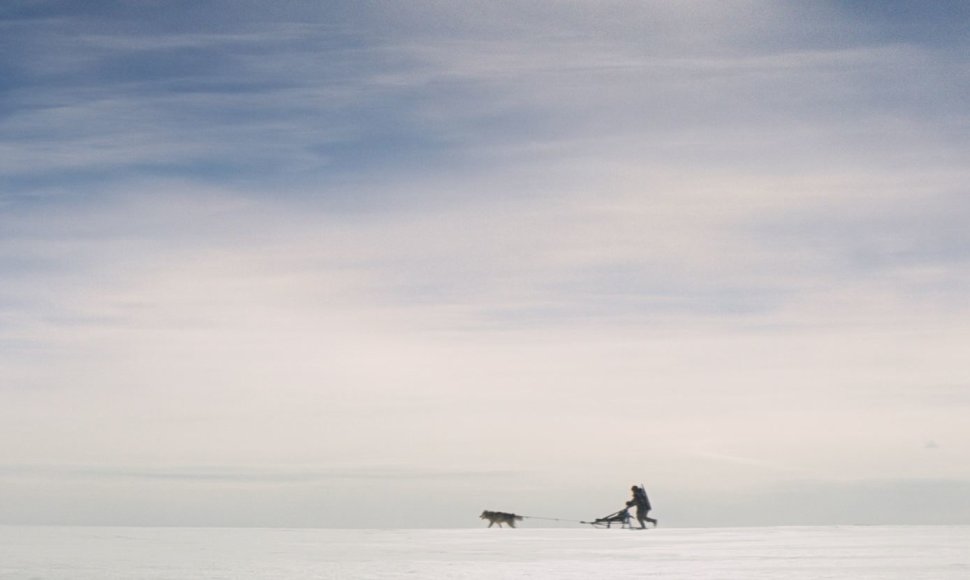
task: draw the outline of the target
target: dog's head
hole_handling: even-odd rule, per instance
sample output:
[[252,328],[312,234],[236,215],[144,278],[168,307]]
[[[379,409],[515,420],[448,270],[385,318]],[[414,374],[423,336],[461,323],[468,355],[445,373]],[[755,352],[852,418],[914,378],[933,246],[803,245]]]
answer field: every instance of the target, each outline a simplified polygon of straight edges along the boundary
[[488,519],[492,517],[494,513],[487,510],[484,510],[480,516],[480,519]]

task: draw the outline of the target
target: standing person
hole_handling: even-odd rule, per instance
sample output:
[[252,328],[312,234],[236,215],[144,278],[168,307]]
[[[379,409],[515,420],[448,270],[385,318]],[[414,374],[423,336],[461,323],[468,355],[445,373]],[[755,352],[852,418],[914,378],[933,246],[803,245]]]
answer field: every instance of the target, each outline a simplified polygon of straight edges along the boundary
[[633,485],[631,489],[633,495],[632,499],[626,502],[627,507],[636,507],[636,517],[640,524],[641,529],[645,528],[645,522],[648,521],[652,523],[655,528],[657,525],[657,520],[649,517],[647,515],[651,509],[651,505],[643,486]]

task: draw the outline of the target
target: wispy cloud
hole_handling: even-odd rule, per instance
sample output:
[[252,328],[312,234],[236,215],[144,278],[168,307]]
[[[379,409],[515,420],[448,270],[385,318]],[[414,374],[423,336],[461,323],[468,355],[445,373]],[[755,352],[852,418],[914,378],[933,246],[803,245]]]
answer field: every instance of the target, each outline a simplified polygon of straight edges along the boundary
[[114,466],[52,465],[48,466],[30,465],[0,465],[0,478],[22,480],[54,480],[58,481],[83,480],[119,481],[136,480],[166,481],[187,483],[262,484],[268,485],[291,484],[295,485],[318,484],[335,481],[386,480],[478,480],[519,475],[513,472],[458,470],[423,470],[398,466],[376,467],[358,467],[343,469],[300,469],[211,466],[129,466],[119,467]]

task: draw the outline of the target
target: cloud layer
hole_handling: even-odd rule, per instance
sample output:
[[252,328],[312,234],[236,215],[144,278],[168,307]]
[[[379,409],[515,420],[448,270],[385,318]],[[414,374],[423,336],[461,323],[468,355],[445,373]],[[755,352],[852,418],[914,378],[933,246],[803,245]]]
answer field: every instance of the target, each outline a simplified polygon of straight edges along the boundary
[[[196,6],[31,4],[4,9],[0,134],[0,495],[9,521],[102,522],[109,496],[124,489],[130,500],[118,522],[275,525],[415,525],[406,505],[431,503],[428,525],[466,525],[465,510],[587,508],[622,500],[631,480],[644,480],[683,524],[798,523],[805,512],[752,507],[750,519],[729,512],[700,516],[684,507],[768,494],[781,498],[848,497],[865,485],[910,494],[915,480],[959,488],[968,480],[966,325],[968,321],[967,74],[964,40],[940,23],[967,18],[961,8],[861,13],[839,3],[562,3],[551,6],[515,2],[469,6],[293,3],[269,15],[258,3]],[[386,511],[367,520],[338,506],[364,504],[378,494]],[[861,506],[845,519],[884,522],[874,507]],[[948,521],[942,498],[922,521]],[[239,512],[257,491],[275,499]]]

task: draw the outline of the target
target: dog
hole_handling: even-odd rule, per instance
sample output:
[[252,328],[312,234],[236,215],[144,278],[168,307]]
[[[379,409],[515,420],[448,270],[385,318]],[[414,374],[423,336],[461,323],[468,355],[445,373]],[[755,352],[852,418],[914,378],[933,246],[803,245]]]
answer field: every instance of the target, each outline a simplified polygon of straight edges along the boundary
[[484,510],[480,516],[480,519],[487,519],[489,523],[488,527],[490,528],[497,523],[500,528],[504,523],[515,529],[515,521],[524,519],[522,516],[511,513]]

